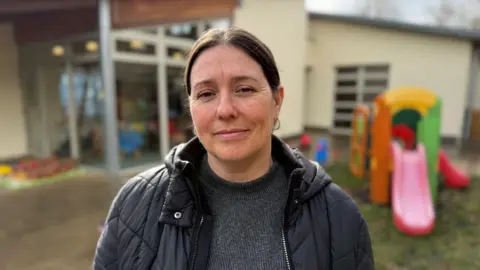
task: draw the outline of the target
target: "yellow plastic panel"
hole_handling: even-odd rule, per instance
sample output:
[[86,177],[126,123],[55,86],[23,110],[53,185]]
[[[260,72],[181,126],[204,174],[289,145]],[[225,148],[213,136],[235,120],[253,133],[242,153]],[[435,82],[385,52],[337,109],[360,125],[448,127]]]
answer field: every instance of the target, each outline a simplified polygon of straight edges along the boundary
[[391,114],[394,115],[398,110],[406,108],[413,108],[419,111],[423,115],[425,115],[429,109],[435,105],[437,98],[435,94],[428,90],[423,88],[417,87],[403,87],[387,91],[383,94],[383,98],[387,106],[391,108]]

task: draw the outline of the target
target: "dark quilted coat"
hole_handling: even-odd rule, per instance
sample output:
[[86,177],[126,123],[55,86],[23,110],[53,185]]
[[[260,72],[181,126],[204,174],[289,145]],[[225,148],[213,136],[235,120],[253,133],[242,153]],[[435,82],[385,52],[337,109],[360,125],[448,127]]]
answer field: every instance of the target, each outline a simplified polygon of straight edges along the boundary
[[[104,230],[98,242],[93,265],[93,269],[126,269],[131,270],[164,269],[168,270],[205,269],[208,257],[212,225],[212,217],[204,198],[202,190],[195,179],[196,168],[205,151],[198,139],[194,139],[188,143],[178,146],[172,150],[165,160],[165,165],[152,169],[140,174],[127,182],[116,196],[109,213]],[[283,167],[289,177],[289,196],[284,217],[284,223],[279,225],[284,227],[284,254],[288,269],[336,269],[340,270],[361,269],[374,269],[374,265],[369,233],[365,222],[355,203],[334,183],[320,166],[306,159],[299,151],[292,149],[274,136],[272,142],[272,155]]]

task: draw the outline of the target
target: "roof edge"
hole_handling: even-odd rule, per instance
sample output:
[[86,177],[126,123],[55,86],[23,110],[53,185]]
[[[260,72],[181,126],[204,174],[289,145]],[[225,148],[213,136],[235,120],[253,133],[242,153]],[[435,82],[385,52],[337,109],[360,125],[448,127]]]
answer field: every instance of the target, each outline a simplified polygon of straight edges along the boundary
[[379,19],[350,15],[329,14],[316,12],[309,12],[308,14],[310,19],[335,21],[353,24],[369,26],[387,29],[391,29],[409,32],[426,34],[449,37],[470,40],[474,42],[480,42],[480,31],[439,27],[423,25],[419,25],[411,23],[401,22],[391,20]]

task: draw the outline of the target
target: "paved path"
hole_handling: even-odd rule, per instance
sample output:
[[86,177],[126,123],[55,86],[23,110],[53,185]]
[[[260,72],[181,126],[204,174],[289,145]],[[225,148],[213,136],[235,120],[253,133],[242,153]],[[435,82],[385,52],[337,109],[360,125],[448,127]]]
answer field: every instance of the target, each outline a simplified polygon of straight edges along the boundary
[[0,194],[0,269],[11,270],[63,270],[90,269],[98,235],[97,227],[105,216],[115,189],[111,183],[98,179],[76,179],[35,188],[5,193]]

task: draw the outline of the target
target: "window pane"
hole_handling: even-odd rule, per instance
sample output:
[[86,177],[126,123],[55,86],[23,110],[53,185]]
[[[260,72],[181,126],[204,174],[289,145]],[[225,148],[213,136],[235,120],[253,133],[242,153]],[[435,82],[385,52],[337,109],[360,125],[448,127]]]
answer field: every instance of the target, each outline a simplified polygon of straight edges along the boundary
[[336,97],[336,101],[356,101],[356,98],[357,94],[338,94],[337,92]]
[[144,55],[155,55],[156,53],[156,48],[154,44],[145,43],[145,42],[137,40],[125,41],[121,40],[117,40],[116,43],[116,48],[118,52],[129,53],[139,54]]
[[339,120],[335,120],[334,123],[334,127],[341,128],[350,128],[351,126],[351,121]]
[[171,47],[167,47],[167,54],[168,58],[171,58],[177,60],[186,60],[188,53],[188,51],[178,48]]
[[198,28],[196,24],[175,24],[170,26],[165,29],[165,35],[167,36],[183,38],[195,40],[198,38],[197,32],[197,28]]
[[353,113],[353,110],[355,109],[351,108],[336,108],[335,111],[337,113]]

